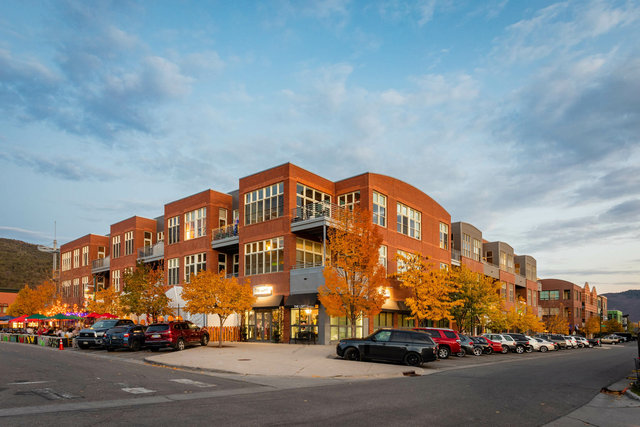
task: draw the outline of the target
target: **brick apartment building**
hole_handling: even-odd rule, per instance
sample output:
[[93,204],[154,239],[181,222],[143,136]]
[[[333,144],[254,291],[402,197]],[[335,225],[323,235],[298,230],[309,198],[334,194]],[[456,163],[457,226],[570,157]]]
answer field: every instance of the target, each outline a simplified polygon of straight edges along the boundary
[[537,261],[529,255],[516,255],[513,248],[505,242],[489,242],[483,239],[482,232],[473,225],[463,222],[456,222],[452,225],[452,265],[464,265],[474,272],[480,273],[501,283],[501,289],[500,293],[506,310],[512,309],[519,300],[525,301],[528,307],[532,308],[534,313],[538,314],[538,298]]
[[592,317],[600,318],[602,321],[607,320],[607,301],[606,297],[598,296],[595,287],[590,288],[588,283],[581,287],[571,282],[557,279],[543,279],[539,281],[541,288],[539,296],[543,319],[550,316],[560,315],[569,319],[569,329],[568,333],[578,332],[582,330],[586,321]]
[[95,260],[101,260],[108,256],[109,237],[92,234],[88,234],[61,246],[60,251],[61,255],[60,276],[58,292],[62,299],[71,306],[76,304],[80,307],[85,306],[87,301],[94,298],[95,293],[95,277],[93,274],[93,264],[95,264]]

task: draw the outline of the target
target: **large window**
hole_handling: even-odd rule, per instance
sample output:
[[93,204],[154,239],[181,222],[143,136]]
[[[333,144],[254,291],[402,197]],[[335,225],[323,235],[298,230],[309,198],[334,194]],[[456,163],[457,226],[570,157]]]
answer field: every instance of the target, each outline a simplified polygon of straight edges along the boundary
[[121,236],[114,236],[112,239],[112,258],[119,258],[120,256],[120,251],[121,245],[120,247],[121,240]]
[[467,234],[463,233],[462,236],[462,246],[461,255],[468,258],[472,258],[471,236]]
[[121,289],[120,284],[121,273],[120,270],[115,270],[113,271],[112,284],[115,292],[120,292]]
[[227,224],[227,217],[228,213],[227,209],[221,208],[219,208],[219,223],[218,225],[221,229],[221,227],[225,227]]
[[168,244],[176,243],[180,241],[179,237],[180,235],[180,225],[179,216],[169,218],[168,223]]
[[152,233],[148,231],[145,231],[144,234],[143,241],[143,245],[144,247],[148,247],[152,246]]
[[440,248],[443,249],[448,250],[449,248],[449,240],[448,229],[448,225],[440,222],[439,226],[440,240]]
[[129,231],[124,234],[125,246],[125,255],[129,255],[133,254],[134,250],[134,233],[133,231]]
[[73,268],[79,268],[80,266],[80,249],[75,249],[73,252]]
[[206,235],[206,207],[205,207],[186,213],[185,216],[185,230],[184,241],[189,240],[201,237]]
[[168,285],[179,285],[179,258],[168,259]]
[[421,239],[421,213],[407,206],[397,202],[397,232],[401,233],[419,240]]
[[298,183],[296,187],[296,207],[303,207],[313,203],[326,202],[331,203],[331,197],[330,195],[306,186],[302,184]]
[[412,328],[415,326],[415,322],[412,316],[408,314],[399,314],[398,317],[398,328]]
[[301,238],[296,238],[296,268],[308,268],[322,265],[323,257],[323,248],[321,243]]
[[374,329],[385,328],[393,328],[393,313],[389,312],[380,312],[379,314],[375,315],[373,319]]
[[349,210],[349,211],[353,211],[354,207],[359,204],[360,200],[360,191],[356,191],[338,196],[338,204],[339,206]]
[[387,198],[386,196],[374,191],[373,194],[373,223],[381,226],[386,228],[386,218]]
[[253,224],[277,218],[282,217],[284,213],[284,184],[280,182],[245,194],[244,214],[245,216],[245,225]]
[[387,246],[383,245],[381,245],[379,249],[379,262],[387,271]]
[[232,273],[234,277],[237,277],[239,274],[239,254],[233,254],[233,269]]
[[555,290],[553,291],[540,291],[540,300],[559,300],[559,290]]
[[[333,341],[339,341],[340,339],[351,338],[351,326],[347,322],[347,318],[343,316],[344,317],[337,317],[331,316],[330,321],[330,329],[331,333],[330,340]],[[361,316],[356,322],[356,338],[363,338],[363,320]]]
[[305,308],[291,308],[291,337],[293,338],[311,340],[315,341],[318,333],[318,309],[313,307],[309,307]]
[[227,255],[223,253],[219,253],[218,256],[218,272],[224,271],[227,272]]
[[63,271],[67,271],[71,269],[71,252],[64,252],[66,253],[62,253],[61,260],[61,270]]
[[73,296],[75,297],[79,297],[80,295],[80,279],[78,278],[74,279],[73,280]]
[[481,260],[482,247],[482,243],[481,241],[477,239],[473,239],[473,259],[477,261]]
[[82,249],[82,266],[87,266],[89,263],[89,246],[84,246]]
[[252,275],[268,273],[279,272],[284,270],[284,239],[281,237],[245,244],[244,250],[245,256],[245,275]]
[[407,268],[406,266],[406,262],[399,258],[401,256],[408,260],[415,256],[414,255],[410,253],[401,250],[397,250],[397,258],[396,256],[397,264],[397,273],[399,274],[405,272]]
[[191,275],[196,275],[200,271],[206,270],[206,253],[201,253],[199,254],[189,255],[184,258],[185,274],[184,281],[189,284]]

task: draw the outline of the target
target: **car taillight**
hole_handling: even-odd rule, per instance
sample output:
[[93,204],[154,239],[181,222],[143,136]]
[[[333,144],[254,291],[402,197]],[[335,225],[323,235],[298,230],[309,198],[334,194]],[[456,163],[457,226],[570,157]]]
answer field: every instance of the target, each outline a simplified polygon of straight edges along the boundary
[[129,333],[126,333],[122,336],[125,337],[129,337]]

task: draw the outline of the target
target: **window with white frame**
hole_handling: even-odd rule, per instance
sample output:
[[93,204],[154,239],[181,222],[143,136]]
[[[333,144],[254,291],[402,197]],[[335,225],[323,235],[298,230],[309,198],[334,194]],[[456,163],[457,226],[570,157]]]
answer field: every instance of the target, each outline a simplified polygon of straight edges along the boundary
[[338,204],[339,206],[349,210],[349,211],[353,211],[354,207],[359,204],[360,200],[360,191],[356,191],[349,193],[338,196]]
[[397,203],[397,232],[398,232],[419,240],[421,239],[421,213],[401,203]]
[[283,237],[276,238],[255,242],[245,244],[244,248],[245,258],[245,276],[252,275],[279,272],[284,270],[284,241]]
[[219,208],[219,227],[225,227],[227,224],[227,217],[228,213],[227,209],[221,208]]
[[121,289],[121,285],[120,281],[121,277],[121,273],[120,270],[114,270],[113,272],[112,283],[114,290],[114,291],[119,293]]
[[310,204],[318,203],[322,202],[331,203],[331,195],[328,194],[299,183],[298,183],[296,187],[296,207],[304,207]]
[[449,269],[449,265],[445,263],[440,263],[440,269],[444,271],[448,271]]
[[179,285],[179,258],[173,258],[168,260],[168,285]]
[[469,258],[473,258],[472,257],[471,236],[467,234],[463,233],[462,236],[462,248],[461,252],[462,256]]
[[296,238],[296,268],[308,268],[322,265],[323,255],[322,243],[300,238]]
[[157,239],[156,241],[159,242],[163,242],[164,240],[164,232],[162,231],[156,233]]
[[439,225],[440,243],[440,248],[443,249],[448,250],[449,248],[449,238],[448,229],[449,229],[448,225],[444,223],[440,223]]
[[146,231],[144,233],[143,241],[143,245],[144,247],[148,247],[152,246],[152,232]]
[[206,270],[206,253],[201,253],[197,254],[189,255],[184,258],[184,264],[185,274],[184,279],[186,283],[190,283],[190,279],[192,275],[196,276],[198,272]]
[[386,217],[387,197],[377,192],[373,191],[373,223],[386,228]]
[[189,240],[201,237],[206,235],[206,207],[205,207],[186,213],[185,216],[185,228],[184,241]]
[[80,266],[80,249],[77,249],[73,250],[73,268],[79,268]]
[[75,297],[79,297],[80,295],[80,280],[79,278],[75,278],[74,280],[73,278],[73,296]]
[[63,280],[61,284],[63,296],[68,297],[72,294],[70,294],[71,284],[71,280],[65,280],[64,282]]
[[67,271],[71,269],[71,252],[63,252],[61,258],[61,270],[63,271]]
[[99,246],[97,251],[97,255],[98,259],[102,259],[105,258],[106,254],[106,248],[103,246]]
[[121,236],[117,235],[119,236],[114,236],[112,239],[112,252],[111,254],[112,258],[119,258],[120,256],[120,250]]
[[225,271],[226,273],[227,269],[227,265],[226,267],[227,262],[227,258],[226,254],[222,253],[219,253],[218,256],[218,272]]
[[233,276],[237,277],[239,274],[239,254],[233,254],[233,270],[232,272]]
[[176,216],[168,219],[168,244],[172,244],[176,243],[180,241],[180,217]]
[[[399,274],[405,272],[407,269],[407,261],[412,259],[415,255],[401,250],[397,250],[397,255],[396,259],[397,263],[397,273]],[[405,257],[402,260],[401,257]]]
[[387,246],[383,245],[382,244],[379,248],[379,262],[387,271]]
[[83,278],[82,276],[82,289],[83,295],[87,295],[89,291],[89,280],[88,276],[84,276]]
[[87,266],[89,263],[89,246],[84,246],[82,249],[82,266]]
[[473,259],[477,261],[481,260],[482,247],[482,243],[481,241],[477,239],[473,239]]
[[284,183],[281,182],[249,192],[244,195],[244,207],[245,225],[259,223],[284,216]]
[[129,255],[133,254],[134,250],[134,231],[130,231],[125,233],[124,238],[125,236],[125,255]]

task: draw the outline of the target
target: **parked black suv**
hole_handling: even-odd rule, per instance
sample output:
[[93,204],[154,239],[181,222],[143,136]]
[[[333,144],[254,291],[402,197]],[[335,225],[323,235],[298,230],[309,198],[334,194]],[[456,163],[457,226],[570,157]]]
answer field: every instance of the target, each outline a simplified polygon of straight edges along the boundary
[[411,366],[419,366],[425,362],[436,360],[438,347],[428,335],[422,332],[396,329],[381,329],[363,339],[355,338],[341,340],[337,345],[336,349],[337,355],[348,360],[364,360],[371,359],[404,363]]
[[103,347],[103,338],[106,331],[115,327],[124,325],[135,324],[131,319],[107,319],[98,321],[88,328],[81,330],[77,338],[77,344],[79,348],[84,349],[95,346]]
[[511,336],[516,342],[516,347],[514,351],[520,354],[524,352],[524,351],[528,352],[532,352],[532,346],[529,342],[528,338],[524,334],[516,333],[505,333],[501,335]]
[[106,332],[103,339],[103,344],[106,349],[111,352],[119,348],[127,348],[133,351],[138,351],[144,346],[145,338],[145,332],[146,326],[132,324],[126,325],[118,326],[107,331]]

